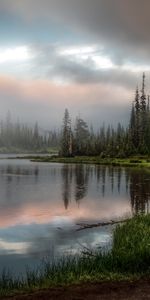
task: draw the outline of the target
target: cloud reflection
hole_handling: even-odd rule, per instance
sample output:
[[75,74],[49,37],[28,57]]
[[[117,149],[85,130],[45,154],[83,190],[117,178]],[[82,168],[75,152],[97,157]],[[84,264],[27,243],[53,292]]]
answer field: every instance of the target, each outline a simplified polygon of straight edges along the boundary
[[31,257],[40,259],[45,256],[59,256],[63,254],[76,253],[82,250],[82,246],[93,247],[109,244],[111,240],[111,233],[112,227],[100,228],[94,228],[90,230],[76,231],[78,227],[75,223],[95,223],[104,220],[109,220],[128,215],[137,213],[140,211],[145,212],[148,210],[150,197],[149,174],[142,170],[135,171],[127,169],[88,165],[38,164],[31,163],[25,160],[19,161],[2,160],[0,163],[0,247],[0,259],[5,256],[18,255],[19,261],[22,256],[22,265],[25,258],[32,264]]

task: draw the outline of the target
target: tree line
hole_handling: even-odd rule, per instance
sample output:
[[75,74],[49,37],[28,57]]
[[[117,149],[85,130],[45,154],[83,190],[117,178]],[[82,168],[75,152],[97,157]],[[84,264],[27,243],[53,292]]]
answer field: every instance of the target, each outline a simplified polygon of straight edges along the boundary
[[92,126],[89,127],[85,120],[79,116],[76,119],[73,127],[68,109],[66,107],[64,114],[62,128],[61,130],[42,130],[37,123],[32,127],[25,124],[21,124],[19,121],[15,122],[12,121],[9,111],[5,120],[1,120],[0,125],[0,152],[16,151],[47,152],[49,148],[54,149],[59,149],[60,155],[66,157],[78,155],[78,156],[87,155],[99,155],[102,157],[127,157],[131,155],[150,155],[150,97],[146,94],[145,87],[145,74],[143,74],[141,90],[137,87],[135,93],[135,97],[132,104],[132,108],[130,114],[130,120],[128,126],[124,127],[120,123],[115,127],[109,125],[107,126],[103,125],[95,132]]
[[127,157],[131,155],[150,155],[150,99],[148,95],[146,95],[145,88],[145,74],[143,74],[141,91],[139,92],[138,86],[136,89],[135,98],[133,101],[130,116],[130,122],[126,128],[119,123],[116,128],[110,125],[106,126],[104,125],[95,133],[91,125],[90,129],[87,124],[81,117],[77,117],[76,119],[74,128],[72,128],[72,124],[68,109],[65,109],[63,121],[61,138],[60,147],[60,155],[66,157],[78,155],[99,155],[102,157]]
[[39,152],[37,151],[45,152],[50,148],[58,148],[58,146],[60,142],[60,133],[55,131],[45,131],[39,128],[37,121],[33,127],[30,127],[25,124],[21,124],[19,121],[15,122],[12,121],[10,113],[8,112],[6,119],[1,121],[0,124],[0,151],[2,152],[17,151],[24,151]]

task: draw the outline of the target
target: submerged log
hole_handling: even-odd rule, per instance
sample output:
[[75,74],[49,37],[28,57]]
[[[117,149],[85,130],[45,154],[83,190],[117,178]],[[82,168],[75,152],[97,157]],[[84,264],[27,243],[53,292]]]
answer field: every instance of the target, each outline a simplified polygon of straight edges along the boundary
[[118,224],[126,222],[130,219],[128,218],[129,219],[120,220],[116,220],[118,221],[113,220],[106,222],[100,222],[92,224],[88,224],[78,223],[76,225],[81,227],[75,230],[77,231],[80,231],[86,229],[90,229],[96,227],[103,227],[105,226]]

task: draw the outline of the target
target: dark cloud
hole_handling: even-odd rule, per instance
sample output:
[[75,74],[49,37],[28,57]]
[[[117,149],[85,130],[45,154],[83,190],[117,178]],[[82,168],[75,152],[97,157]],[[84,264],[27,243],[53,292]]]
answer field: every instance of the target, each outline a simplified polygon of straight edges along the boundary
[[[68,92],[67,88],[63,86],[63,93],[59,86],[60,93],[57,92],[58,87],[52,88],[45,87],[38,86],[38,80],[36,84],[30,86],[27,82],[26,89],[18,83],[12,84],[13,88],[13,92],[8,91],[7,87],[0,90],[2,102],[2,112],[4,107],[11,107],[14,111],[13,103],[22,116],[24,111],[31,119],[34,114],[36,119],[48,120],[48,107],[51,112],[51,124],[54,122],[55,110],[58,110],[58,120],[63,112],[64,105],[68,105],[74,112],[81,111],[85,111],[88,118],[92,112],[90,119],[98,118],[98,107],[101,107],[100,117],[110,119],[106,112],[107,108],[106,103],[114,102],[111,113],[115,119],[121,110],[123,100],[126,111],[130,102],[129,95],[133,98],[135,86],[141,82],[142,67],[150,66],[150,20],[149,16],[150,6],[150,0],[73,0],[22,0],[6,0],[0,2],[0,10],[2,18],[0,28],[4,29],[3,41],[15,40],[15,35],[17,40],[21,42],[25,40],[25,44],[30,47],[34,54],[34,58],[30,62],[30,74],[35,79],[43,79],[50,82],[56,78],[69,82],[72,89]],[[77,45],[87,45],[96,44],[98,48],[99,53],[110,58],[115,67],[109,69],[95,68],[92,57],[89,57],[83,61],[74,58],[70,56],[63,56],[58,53],[60,46]],[[133,69],[123,67],[130,64],[140,68],[141,72],[137,72]],[[89,99],[89,92],[91,98],[89,103],[89,107],[85,107],[86,99]],[[65,41],[64,37],[68,32],[72,33],[72,40],[68,35]],[[35,110],[35,98],[38,103]],[[41,110],[43,115],[46,114],[47,117],[41,117]],[[50,103],[44,101],[49,97]],[[74,39],[75,34],[79,41]],[[25,73],[25,68],[21,71]],[[13,74],[8,72],[4,74]],[[61,28],[58,32],[56,29]],[[15,71],[13,75],[15,78]],[[32,93],[30,88],[32,86]]]
[[[87,37],[92,40],[107,47],[114,58],[120,62],[126,58],[131,59],[135,59],[135,57],[143,61],[149,59],[150,41],[150,32],[149,34],[150,22],[149,14],[150,8],[150,0],[125,0],[92,0],[94,1],[86,0],[42,0],[44,1],[36,0],[25,0],[27,1],[14,0],[13,2],[9,0],[4,0],[6,1],[0,4],[0,8],[13,14],[17,14],[23,17],[32,27],[34,23],[43,22],[46,18],[49,22],[54,21],[60,23],[66,24],[66,26],[77,32],[82,32],[86,39]],[[45,28],[46,32],[50,28]]]
[[122,70],[120,69],[111,69],[113,70],[107,69],[98,69],[92,68],[92,64],[91,62],[91,67],[85,64],[81,64],[73,61],[62,60],[64,61],[57,61],[57,63],[55,66],[49,73],[52,77],[52,75],[61,76],[63,79],[70,80],[79,84],[88,84],[103,83],[106,85],[113,84],[117,86],[123,86],[127,88],[132,90],[136,86],[139,75],[135,73],[132,74],[131,72]]
[[[110,79],[115,82],[119,79],[119,85],[122,78],[122,84],[129,84],[134,87],[137,76],[121,70],[119,72],[115,70],[110,72],[96,71],[92,69],[92,61],[85,61],[84,65],[77,62],[70,61],[65,58],[56,57],[54,47],[47,46],[52,31],[51,26],[55,32],[53,25],[57,23],[61,27],[62,25],[77,33],[82,33],[83,38],[82,42],[79,38],[81,44],[94,42],[101,47],[103,52],[111,58],[112,62],[118,66],[124,65],[128,63],[134,63],[135,66],[140,65],[145,66],[150,64],[150,35],[149,31],[150,23],[149,13],[150,9],[150,4],[149,0],[139,1],[141,0],[92,0],[94,1],[86,0],[42,0],[28,0],[24,1],[16,0],[6,0],[0,3],[0,11],[5,13],[5,17],[7,25],[11,25],[11,17],[17,16],[16,31],[17,36],[22,39],[21,30],[26,39],[26,41],[29,36],[29,40],[39,41],[41,36],[45,37],[45,45],[37,46],[35,50],[40,68],[39,73],[37,64],[37,77],[43,72],[48,74],[59,71],[65,77],[69,77],[78,82],[93,82],[105,81]],[[23,27],[19,27],[19,21],[21,18],[24,23]],[[58,36],[58,43],[61,43]],[[10,18],[6,18],[7,14]],[[11,33],[8,38],[11,38]],[[74,43],[73,38],[71,43]],[[19,32],[18,28],[21,28]],[[51,66],[51,61],[53,62]]]
[[85,59],[83,61],[73,56],[61,55],[59,53],[60,47],[55,45],[40,46],[31,46],[31,52],[35,53],[35,56],[32,62],[32,72],[40,77],[42,76],[47,79],[59,78],[66,82],[74,82],[80,84],[92,84],[99,83],[108,84],[113,84],[117,86],[122,86],[129,89],[133,90],[137,84],[141,81],[141,72],[132,72],[128,70],[123,69],[123,66],[117,65],[112,68],[96,68],[93,58],[94,54],[101,55],[101,51],[99,49],[93,50],[91,57],[90,55]]

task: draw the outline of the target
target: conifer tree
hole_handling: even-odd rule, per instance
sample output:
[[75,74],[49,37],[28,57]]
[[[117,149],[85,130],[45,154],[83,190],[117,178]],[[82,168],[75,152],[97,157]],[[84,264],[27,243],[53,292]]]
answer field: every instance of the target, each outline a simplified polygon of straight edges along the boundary
[[76,118],[75,131],[75,153],[79,155],[82,155],[87,154],[89,138],[90,135],[87,123],[81,118],[79,117]]
[[72,154],[72,137],[71,126],[71,122],[68,110],[69,109],[65,109],[63,121],[62,132],[61,144],[61,148],[60,152],[62,156],[67,157],[71,156]]
[[146,154],[145,132],[146,130],[146,110],[147,112],[146,108],[147,108],[146,102],[145,85],[145,73],[143,73],[142,85],[140,101],[140,123],[139,136],[140,142],[139,140],[139,145],[140,149],[139,149],[141,154]]

